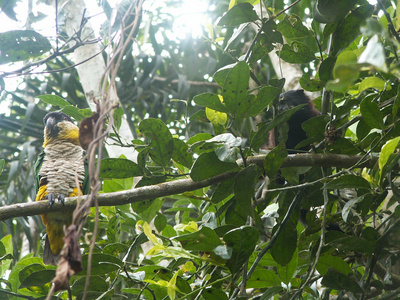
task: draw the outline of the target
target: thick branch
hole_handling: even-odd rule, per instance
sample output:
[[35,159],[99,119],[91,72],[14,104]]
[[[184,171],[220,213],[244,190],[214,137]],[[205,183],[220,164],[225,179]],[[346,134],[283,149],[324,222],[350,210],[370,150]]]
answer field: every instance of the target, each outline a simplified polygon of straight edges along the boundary
[[[304,167],[309,166],[326,167],[349,168],[355,166],[357,163],[357,167],[364,168],[362,167],[372,168],[375,164],[378,158],[376,157],[371,157],[365,158],[362,162],[363,156],[359,156],[338,154],[314,154],[306,153],[304,154],[288,155],[283,164],[281,168],[294,167]],[[265,155],[258,155],[251,157],[247,158],[247,164],[256,164],[263,168]],[[242,164],[242,160],[238,160],[238,164]]]
[[[169,196],[206,187],[226,180],[234,177],[238,172],[225,173],[205,180],[195,182],[190,179],[184,179],[128,190],[111,193],[97,194],[98,206],[111,206],[122,205],[162,197]],[[14,217],[19,217],[35,215],[52,212],[74,210],[77,204],[78,197],[66,198],[65,204],[55,203],[51,208],[46,200],[36,202],[20,203],[0,208],[0,222]],[[327,154],[299,154],[295,155],[289,155],[285,161],[282,167],[316,166],[323,167],[334,167],[349,168],[357,164],[362,157],[358,156]],[[247,158],[247,164],[256,164],[262,166],[264,165],[265,154]],[[362,163],[357,167],[373,167],[378,158],[368,158]],[[242,166],[242,160],[238,160],[238,164]],[[82,196],[81,201],[86,200],[86,196]]]
[[[148,200],[160,197],[168,196],[198,189],[226,180],[233,177],[238,173],[233,172],[231,173],[225,173],[206,180],[195,182],[190,179],[185,179],[162,183],[155,185],[142,187],[129,190],[111,193],[97,194],[98,206],[112,206],[121,205]],[[21,203],[3,207],[0,208],[0,222],[14,217],[28,216],[52,212],[67,211],[73,211],[77,205],[78,197],[71,197],[65,199],[65,204],[57,203],[50,207],[47,200],[25,203]],[[86,200],[86,196],[82,196],[81,201]]]

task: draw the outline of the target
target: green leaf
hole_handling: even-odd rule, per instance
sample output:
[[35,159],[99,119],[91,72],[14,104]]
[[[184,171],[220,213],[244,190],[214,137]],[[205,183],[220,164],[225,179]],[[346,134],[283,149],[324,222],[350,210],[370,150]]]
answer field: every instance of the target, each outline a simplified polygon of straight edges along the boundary
[[237,5],[236,5],[229,10],[226,14],[224,14],[218,23],[218,26],[237,26],[243,23],[253,22],[257,20],[258,20],[258,16],[254,9],[254,8],[251,4],[247,3],[241,3]]
[[26,277],[21,283],[19,287],[19,289],[20,289],[33,286],[43,286],[48,283],[52,281],[52,280],[55,276],[55,270],[53,269],[44,269],[37,271],[33,272]]
[[211,202],[214,204],[218,203],[229,197],[229,196],[233,194],[233,188],[235,179],[233,178],[232,177],[231,179],[221,182],[215,190],[213,194],[212,193]]
[[7,17],[17,22],[18,20],[16,14],[16,13],[14,10],[18,1],[19,0],[2,0],[1,2],[0,0],[1,11],[7,15]]
[[297,268],[298,264],[298,253],[297,248],[293,255],[291,260],[287,265],[283,266],[279,264],[277,264],[277,269],[279,277],[284,284],[289,284],[292,280]]
[[319,273],[323,276],[327,273],[329,268],[331,267],[335,270],[347,276],[348,275],[353,274],[353,272],[351,268],[342,258],[337,256],[333,256],[328,254],[328,255],[321,255],[318,261],[317,267],[316,267]]
[[285,122],[287,122],[293,114],[303,108],[306,105],[299,105],[291,109],[285,111],[277,115],[272,121],[261,126],[251,140],[251,148],[255,150],[256,151],[263,145],[268,138],[269,131]]
[[348,200],[344,206],[342,210],[342,217],[345,222],[347,222],[348,216],[351,211],[355,205],[363,201],[365,197],[363,196]]
[[183,141],[177,138],[173,138],[174,148],[172,155],[172,159],[176,162],[188,168],[192,167],[193,159],[192,154],[189,150],[189,146]]
[[103,192],[108,193],[114,192],[131,189],[133,185],[133,179],[132,177],[130,178],[120,179],[104,180],[104,183],[102,189]]
[[358,0],[348,0],[344,1],[340,0],[319,0],[314,4],[313,14],[314,20],[320,23],[331,23],[336,22],[342,19],[353,7]]
[[302,74],[304,75],[300,78],[299,82],[301,86],[304,90],[313,92],[322,90],[325,84],[325,83],[320,80],[315,79],[311,79],[309,75],[307,74]]
[[258,173],[255,165],[250,165],[238,173],[235,178],[234,185],[234,191],[236,202],[240,207],[243,211],[250,215],[252,208],[251,201],[254,194],[254,189],[255,183],[258,178]]
[[267,154],[264,160],[264,169],[267,176],[271,177],[275,176],[282,165],[288,154],[286,150],[285,143],[284,141],[283,141]]
[[356,294],[360,294],[364,292],[363,291],[357,283],[353,276],[347,276],[337,271],[332,268],[330,268],[323,278],[321,283],[325,286],[340,291],[350,291]]
[[107,230],[106,232],[108,241],[111,243],[115,243],[115,242],[119,241],[121,232],[121,224],[120,215],[118,214],[116,214],[110,218],[107,226]]
[[222,244],[217,234],[211,228],[203,226],[201,229],[195,232],[188,234],[181,235],[177,237],[173,238],[173,239],[177,240],[181,243],[183,248],[187,250],[196,250],[204,252],[211,252],[213,249]]
[[137,164],[130,160],[121,158],[106,158],[102,159],[101,163],[99,176],[104,179],[109,178],[116,178],[120,179],[133,177],[138,176],[143,176],[143,171]]
[[[19,274],[24,268],[33,264],[43,264],[43,262],[42,258],[36,257],[32,257],[33,253],[32,253],[18,260],[12,269],[9,275],[8,280],[11,285],[12,289],[12,291],[17,292],[18,289],[20,285]],[[11,237],[11,235],[5,237]],[[4,237],[2,240],[3,241]]]
[[131,206],[133,211],[139,215],[141,219],[147,222],[151,222],[161,208],[163,203],[162,199],[158,198],[157,198],[153,200],[144,200],[137,202],[132,203]]
[[360,176],[352,175],[348,174],[350,175],[344,175],[331,181],[327,183],[326,187],[329,189],[337,189],[352,188],[371,189],[369,182],[362,177]]
[[68,105],[64,107],[60,110],[70,116],[77,121],[81,121],[86,117],[83,113],[82,115],[82,110],[77,107],[70,105]]
[[281,285],[281,281],[274,271],[266,269],[256,269],[251,276],[247,281],[247,283],[246,287],[249,288],[260,289],[270,287],[279,286]]
[[151,140],[150,145],[149,143],[150,150],[149,152],[150,156],[155,163],[163,167],[166,167],[170,161],[172,157],[173,149],[174,145],[173,138],[167,126],[159,119],[148,118],[140,122],[139,127],[140,132],[142,133]]
[[352,251],[364,253],[373,253],[375,249],[375,244],[377,240],[372,241],[362,238],[350,236],[346,236],[334,240],[329,244],[331,244],[337,247],[343,251]]
[[[99,276],[91,276],[90,279],[89,291],[89,295],[94,295],[91,293],[95,292],[102,293],[108,289],[108,286],[104,279]],[[71,288],[72,294],[73,296],[77,296],[81,295],[84,291],[85,285],[87,278],[86,276],[77,279],[74,283]],[[100,296],[99,294],[95,294],[95,295]]]
[[[101,253],[94,253],[92,257],[91,274],[92,275],[102,275],[110,273],[115,271],[119,269],[123,266],[123,263],[119,258],[112,255]],[[82,264],[84,268],[84,269],[80,275],[86,275],[86,269],[87,265],[88,255],[83,255],[82,258]]]
[[213,125],[219,125],[223,126],[227,123],[228,119],[228,117],[226,113],[220,112],[206,107],[206,110],[205,110],[207,118]]
[[310,36],[311,34],[308,28],[304,26],[300,17],[294,14],[290,15],[285,15],[285,16],[284,20],[279,23],[278,22],[277,28],[281,34],[287,38],[296,40],[307,36]]
[[4,159],[0,159],[0,174],[1,174],[4,168],[5,162],[5,160]]
[[[20,271],[18,275],[20,282],[22,282],[30,275],[35,272],[42,271],[40,270],[44,270],[47,268],[42,264],[38,263],[34,263],[25,267]],[[47,283],[46,281],[45,283]]]
[[236,64],[235,62],[234,64],[230,64],[222,67],[215,72],[213,76],[214,81],[220,85],[222,87],[227,76],[231,70]]
[[298,64],[311,62],[311,61],[315,60],[315,56],[313,51],[307,46],[299,42],[294,41],[296,42],[292,42],[290,46],[288,44],[284,44],[281,51],[277,51],[276,54],[282,58],[285,61],[289,63]]
[[255,4],[259,3],[259,0],[230,0],[228,9],[229,11],[232,7],[241,3],[249,3],[254,6]]
[[35,96],[44,102],[48,104],[53,106],[57,106],[61,108],[63,108],[70,105],[69,102],[68,102],[62,98],[56,95],[38,95],[40,96]]
[[[372,76],[373,77],[368,77],[362,80],[362,81],[359,85],[359,87],[358,92],[360,93],[369,88],[373,88],[379,91],[381,91],[385,88],[386,82],[380,78]],[[388,85],[387,85],[387,90],[390,90],[392,86]]]
[[281,91],[275,87],[271,86],[263,86],[258,92],[257,97],[250,102],[247,110],[243,117],[246,117],[255,116],[260,113],[278,97]]
[[[282,266],[286,266],[292,259],[294,253],[295,253],[297,246],[297,229],[294,223],[289,221],[284,226],[282,230],[277,238],[275,243],[271,250],[271,254],[275,261]],[[275,226],[280,226],[279,224]]]
[[359,77],[359,71],[362,66],[359,64],[350,64],[346,65],[340,65],[334,68],[334,80],[328,81],[326,85],[326,89],[330,91],[334,91],[343,93],[347,91],[351,86]]
[[303,142],[299,143],[299,144],[296,148],[305,146],[310,144],[314,142],[318,142],[324,139],[325,137],[325,130],[326,126],[329,121],[329,117],[325,115],[320,115],[306,121],[301,125],[305,132],[306,132],[308,139]]
[[372,97],[366,97],[361,101],[360,105],[360,109],[361,115],[362,115],[364,120],[371,128],[375,128],[382,129],[384,128],[382,111],[381,112],[377,103],[372,101]]
[[205,299],[203,300],[228,300],[228,297],[225,292],[220,289],[214,288],[205,288],[201,296]]
[[121,107],[119,107],[114,110],[113,119],[114,117],[114,125],[118,131],[120,129],[122,122],[122,118],[124,114],[123,108]]
[[17,30],[13,31],[9,31],[0,33],[0,64],[21,61],[40,56],[47,52],[51,49],[51,45],[47,38],[36,32],[32,30]]
[[359,28],[372,13],[375,6],[367,4],[365,4],[360,6],[350,13],[340,24],[335,31],[332,36],[332,47],[331,56],[337,56],[337,54],[345,49],[358,37],[360,32]]
[[378,166],[379,164],[380,174],[382,178],[382,172],[388,161],[390,157],[394,152],[398,145],[400,140],[400,137],[396,137],[396,138],[390,140],[386,142],[384,146],[382,148],[379,157]]
[[189,138],[189,140],[187,142],[188,145],[192,145],[198,142],[204,141],[208,140],[212,138],[212,135],[208,133],[199,133]]
[[222,206],[220,210],[222,212],[226,209],[225,216],[225,220],[226,224],[230,225],[234,225],[235,227],[245,225],[247,221],[248,217],[248,211],[244,210],[242,206],[238,205],[237,201],[238,200],[233,197]]
[[167,224],[167,219],[164,214],[157,212],[157,215],[155,219],[154,220],[154,224],[158,232],[162,232],[166,226]]
[[228,267],[232,274],[237,273],[253,252],[259,238],[258,230],[254,227],[248,226],[241,226],[241,227],[230,231],[225,234],[223,238],[227,245],[227,246],[232,248],[232,255],[230,259],[226,262],[226,266]]
[[207,93],[202,93],[204,94],[196,95],[193,99],[193,101],[198,105],[203,107],[207,107],[217,111],[224,112],[228,112],[228,108],[222,103],[218,95],[217,94]]
[[[252,64],[263,58],[270,52],[274,50],[274,48],[272,40],[274,39],[278,39],[279,37],[274,38],[276,37],[274,36],[279,36],[279,32],[275,31],[271,31],[270,35],[265,34],[261,34],[257,40],[257,41],[252,50],[251,55],[249,60],[249,64]],[[280,38],[282,39],[282,37],[280,34]]]
[[3,237],[0,241],[0,257],[2,258],[0,262],[0,276],[3,276],[8,270],[13,260],[12,253],[13,255],[13,245],[12,238],[11,234]]
[[210,178],[223,173],[227,172],[231,172],[238,171],[238,166],[236,163],[228,162],[223,162],[219,160],[215,152],[209,152],[207,153],[202,153],[197,159],[193,165],[190,174],[191,178],[195,181],[198,181]]
[[[247,97],[247,91],[249,83],[250,74],[249,71],[249,67],[246,62],[242,61],[237,63],[235,67],[230,71],[225,79],[223,87],[223,100],[227,108],[229,113],[235,118],[243,118],[246,112],[249,108],[251,104],[251,100]],[[239,121],[235,119],[235,121]]]
[[336,62],[336,58],[332,57],[329,57],[322,61],[318,71],[320,79],[324,82],[326,82],[329,80],[333,79],[333,70]]

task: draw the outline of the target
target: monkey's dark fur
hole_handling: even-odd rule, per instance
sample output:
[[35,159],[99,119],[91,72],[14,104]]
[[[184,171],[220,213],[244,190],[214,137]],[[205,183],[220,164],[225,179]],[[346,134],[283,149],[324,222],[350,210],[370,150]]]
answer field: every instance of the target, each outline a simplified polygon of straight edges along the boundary
[[[293,153],[292,149],[295,149],[296,145],[303,141],[307,139],[307,134],[303,129],[301,125],[306,121],[321,114],[320,112],[313,107],[313,103],[309,97],[305,95],[304,90],[292,90],[284,93],[281,97],[282,99],[279,103],[278,107],[279,111],[284,111],[295,107],[299,105],[306,104],[305,106],[294,114],[292,116],[288,121],[288,137],[286,143],[286,148],[289,149],[288,153]],[[301,209],[300,216],[300,222],[302,222],[304,226],[309,226],[307,225],[306,216],[309,210]],[[327,229],[330,230],[342,231],[337,223],[332,223],[327,226]],[[298,150],[310,150],[310,144],[305,146]]]
[[[320,114],[313,106],[311,99],[305,95],[304,90],[292,90],[286,92],[282,95],[283,99],[279,103],[279,111],[284,111],[292,108],[299,105],[306,104],[303,108],[296,112],[288,121],[288,138],[286,142],[286,149],[295,149],[295,146],[307,138],[306,132],[303,129],[301,125],[306,121]],[[311,148],[309,146],[304,146],[298,150],[308,150]]]

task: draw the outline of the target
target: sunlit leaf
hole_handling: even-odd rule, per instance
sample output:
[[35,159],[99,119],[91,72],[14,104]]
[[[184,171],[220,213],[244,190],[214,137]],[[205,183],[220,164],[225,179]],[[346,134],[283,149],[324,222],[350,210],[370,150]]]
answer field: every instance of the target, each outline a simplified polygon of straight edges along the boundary
[[0,33],[0,64],[25,60],[36,57],[42,55],[47,52],[51,49],[51,45],[49,41],[45,37],[38,33],[32,30],[17,30],[13,31],[9,31]]
[[249,3],[239,3],[231,8],[226,14],[224,14],[218,23],[219,26],[237,26],[243,23],[253,22],[257,20],[258,20],[258,16],[254,9],[254,7]]
[[278,56],[279,56],[285,61],[289,63],[298,64],[303,63],[307,63],[314,60],[315,58],[314,52],[306,45],[303,44],[299,42],[292,42],[290,46],[288,44],[284,44],[281,51],[280,52],[276,52]]

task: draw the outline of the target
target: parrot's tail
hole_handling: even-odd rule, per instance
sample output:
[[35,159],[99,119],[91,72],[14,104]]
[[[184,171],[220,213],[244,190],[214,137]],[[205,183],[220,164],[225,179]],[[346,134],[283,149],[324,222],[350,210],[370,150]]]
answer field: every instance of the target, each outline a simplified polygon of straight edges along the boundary
[[46,235],[46,237],[43,254],[43,263],[47,265],[49,264],[55,266],[58,264],[59,254],[55,255],[51,250],[48,235]]

